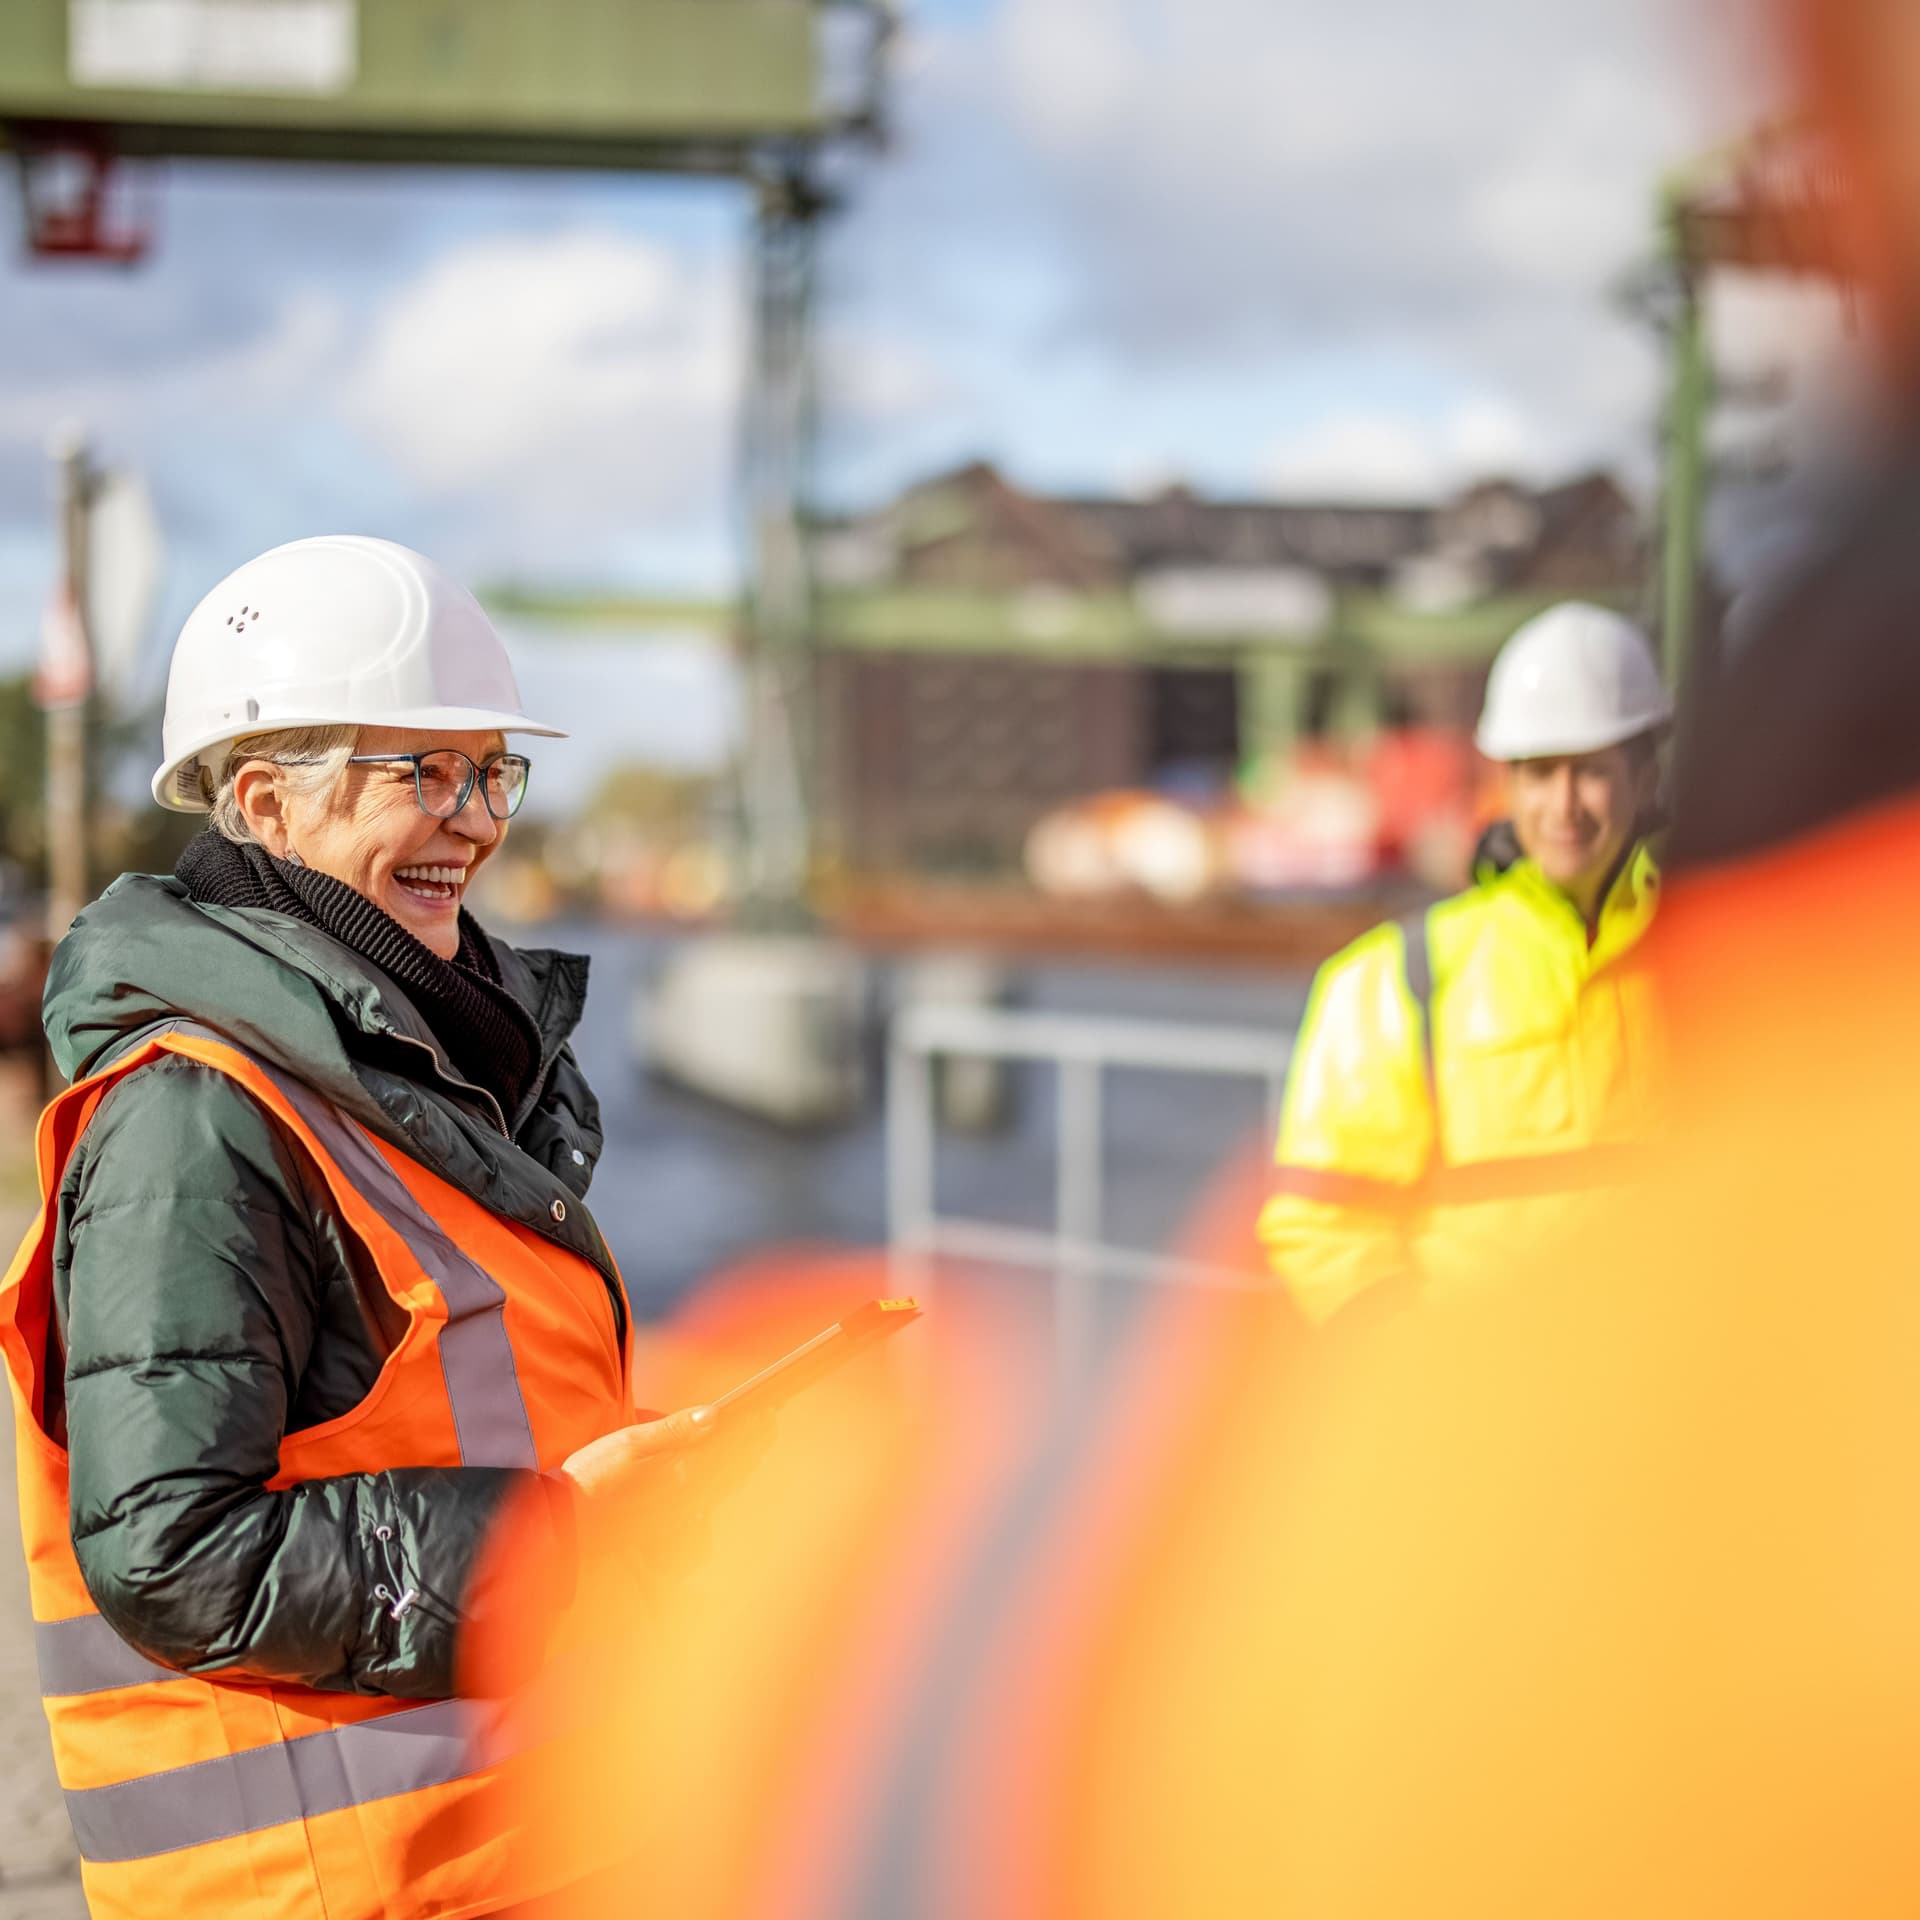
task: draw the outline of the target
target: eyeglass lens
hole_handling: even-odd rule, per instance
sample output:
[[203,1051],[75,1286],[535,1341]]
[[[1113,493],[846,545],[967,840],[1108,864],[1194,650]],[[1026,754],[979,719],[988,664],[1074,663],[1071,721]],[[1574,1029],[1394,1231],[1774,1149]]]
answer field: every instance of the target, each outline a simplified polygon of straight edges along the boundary
[[423,755],[416,764],[419,801],[424,810],[435,817],[450,818],[459,813],[470,797],[477,776],[483,781],[483,798],[491,816],[503,820],[516,812],[525,794],[530,764],[522,755],[502,755],[490,761],[484,769],[477,769],[467,756],[454,750],[443,750]]

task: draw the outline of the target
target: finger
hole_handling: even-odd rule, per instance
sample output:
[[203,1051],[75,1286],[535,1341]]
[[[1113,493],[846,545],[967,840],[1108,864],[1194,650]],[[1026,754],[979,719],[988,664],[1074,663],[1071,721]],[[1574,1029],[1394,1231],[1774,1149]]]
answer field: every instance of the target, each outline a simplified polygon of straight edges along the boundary
[[627,1430],[627,1452],[630,1458],[642,1458],[684,1447],[703,1438],[712,1428],[712,1409],[703,1406],[681,1409],[662,1418]]

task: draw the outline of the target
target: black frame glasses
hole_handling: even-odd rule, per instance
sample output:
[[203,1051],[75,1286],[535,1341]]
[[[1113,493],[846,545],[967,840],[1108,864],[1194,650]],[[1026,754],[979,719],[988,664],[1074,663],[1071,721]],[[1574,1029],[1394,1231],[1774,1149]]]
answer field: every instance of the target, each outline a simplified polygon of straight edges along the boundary
[[[493,756],[482,767],[467,755],[455,749],[440,749],[414,753],[350,755],[346,764],[410,764],[413,768],[417,805],[429,818],[454,819],[467,807],[478,784],[488,813],[496,820],[510,819],[523,804],[530,778],[531,762],[523,755],[505,753]],[[428,805],[422,770],[424,761],[446,758],[463,762],[467,771],[459,784],[455,803],[444,809]],[[491,785],[481,777],[495,767],[508,764],[520,767],[520,784],[503,812],[497,807]]]

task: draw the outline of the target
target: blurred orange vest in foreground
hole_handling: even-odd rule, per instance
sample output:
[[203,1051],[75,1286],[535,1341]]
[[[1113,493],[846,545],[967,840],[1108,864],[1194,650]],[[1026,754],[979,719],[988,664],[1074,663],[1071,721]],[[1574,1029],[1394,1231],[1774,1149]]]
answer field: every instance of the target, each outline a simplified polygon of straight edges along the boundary
[[1057,1403],[990,1314],[940,1326],[939,1358],[916,1388],[816,1395],[717,1523],[701,1580],[667,1590],[595,1678],[613,1729],[548,1781],[556,1803],[629,1825],[660,1909],[718,1915],[1075,1920],[1294,1914],[1325,1920],[1912,1915],[1920,1893],[1920,1291],[1916,1103],[1920,1079],[1920,808],[1898,807],[1672,888],[1651,952],[1672,1012],[1678,1104],[1671,1160],[1626,1195],[1605,1242],[1567,1245],[1482,1301],[1358,1322],[1303,1344],[1272,1302],[1176,1297],[1149,1311],[1091,1404]]
[[1315,1345],[1301,1363],[1224,1325],[1189,1383],[1177,1483],[1089,1541],[1048,1583],[1077,1597],[1051,1623],[1014,1631],[980,1726],[1006,1729],[998,1802],[1021,1816],[973,1821],[955,1844],[996,1862],[975,1910],[1036,1916],[1307,1914],[1321,1920],[1775,1916],[1896,1916],[1920,1911],[1920,1416],[1920,1257],[1916,1256],[1920,809],[1904,805],[1671,887],[1650,950],[1674,1033],[1677,1111],[1673,1146],[1596,1240],[1565,1245],[1480,1306],[1391,1318]]
[[507,1836],[472,1817],[488,1786],[473,1744],[480,1718],[474,1703],[369,1697],[238,1678],[195,1678],[148,1662],[117,1637],[93,1606],[70,1547],[66,1455],[43,1427],[51,1339],[53,1234],[62,1172],[106,1091],[163,1050],[185,1054],[234,1077],[305,1147],[351,1231],[366,1245],[409,1326],[368,1397],[353,1412],[285,1439],[274,1486],[407,1465],[548,1467],[630,1418],[628,1373],[601,1276],[589,1264],[505,1221],[340,1115],[315,1093],[212,1036],[177,1029],[61,1095],[43,1114],[37,1144],[42,1210],[0,1290],[0,1341],[13,1391],[22,1514],[43,1695],[95,1920],[147,1920],[158,1914],[274,1913],[350,1920],[441,1918],[488,1912],[526,1886],[504,1878]]

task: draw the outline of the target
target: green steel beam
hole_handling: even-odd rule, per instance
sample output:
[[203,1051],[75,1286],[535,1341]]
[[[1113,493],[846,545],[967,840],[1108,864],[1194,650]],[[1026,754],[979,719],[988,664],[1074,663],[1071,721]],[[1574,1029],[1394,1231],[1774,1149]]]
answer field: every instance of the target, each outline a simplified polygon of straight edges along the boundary
[[[1399,666],[1485,664],[1524,622],[1569,597],[1570,588],[1494,594],[1447,613],[1429,613],[1409,610],[1386,593],[1353,593],[1342,598],[1341,619],[1348,638],[1361,650],[1384,663]],[[1577,589],[1578,597],[1625,610],[1636,602],[1633,589],[1587,586]]]
[[820,98],[819,19],[815,0],[307,0],[340,33],[300,43],[334,53],[305,55],[207,14],[209,34],[236,32],[237,67],[207,62],[189,35],[112,36],[116,8],[133,28],[143,0],[8,0],[0,10],[0,121],[31,133],[54,124],[106,128],[121,152],[267,158],[596,166],[735,166],[740,145],[829,133]]
[[[820,602],[820,644],[853,651],[995,653],[1067,660],[1125,660],[1167,665],[1219,665],[1261,654],[1321,663],[1352,656],[1395,666],[1482,664],[1527,618],[1566,597],[1564,591],[1496,594],[1444,615],[1410,611],[1382,592],[1347,592],[1340,597],[1338,630],[1304,640],[1259,632],[1198,638],[1165,632],[1146,621],[1127,592],[1074,594],[1061,592],[1004,593],[885,588],[825,593]],[[1625,607],[1634,600],[1631,591],[1597,588],[1584,596]]]
[[[1126,593],[1028,596],[981,591],[887,589],[829,591],[820,596],[818,644],[844,651],[994,653],[1050,658],[1207,665],[1270,661],[1283,676],[1292,665],[1321,665],[1330,659],[1332,635],[1304,641],[1257,633],[1200,640],[1160,632],[1143,619]],[[1347,643],[1393,666],[1483,664],[1527,618],[1566,596],[1558,592],[1499,594],[1445,615],[1409,611],[1386,594],[1358,592],[1344,596],[1341,618]],[[486,606],[501,614],[602,633],[612,643],[654,630],[732,638],[740,629],[740,608],[729,600],[619,594],[552,594],[504,583],[482,591]],[[1635,602],[1631,589],[1586,589],[1581,596],[1628,610]]]
[[557,595],[508,584],[482,586],[477,595],[493,614],[578,630],[578,637],[623,641],[656,632],[695,633],[720,639],[733,636],[741,625],[738,601],[666,595],[654,596],[621,593]]

